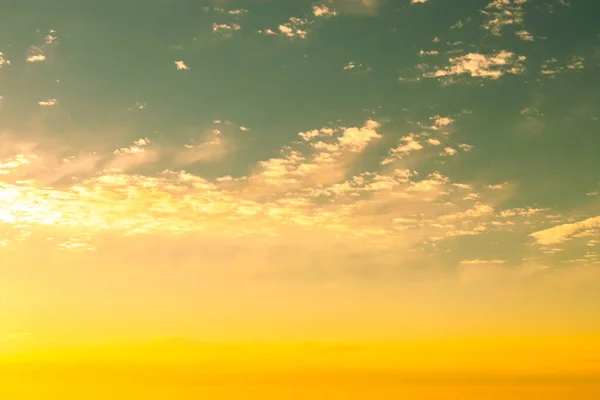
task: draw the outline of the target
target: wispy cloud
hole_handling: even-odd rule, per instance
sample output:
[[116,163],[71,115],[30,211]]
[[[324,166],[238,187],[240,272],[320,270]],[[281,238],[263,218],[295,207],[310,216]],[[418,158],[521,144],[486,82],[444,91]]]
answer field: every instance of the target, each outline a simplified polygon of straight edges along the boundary
[[585,231],[594,232],[599,235],[600,225],[600,216],[595,217],[591,217],[578,222],[563,224],[547,229],[535,232],[530,235],[532,237],[541,245],[548,245],[561,243],[573,238],[573,236],[579,232]]

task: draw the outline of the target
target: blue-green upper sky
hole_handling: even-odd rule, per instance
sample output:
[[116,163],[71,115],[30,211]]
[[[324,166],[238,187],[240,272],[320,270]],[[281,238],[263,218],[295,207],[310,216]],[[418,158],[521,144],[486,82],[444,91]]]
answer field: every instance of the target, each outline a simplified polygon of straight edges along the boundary
[[[265,221],[278,215],[294,215],[300,227],[323,223],[322,229],[353,229],[375,237],[413,231],[412,239],[399,250],[422,252],[425,258],[410,258],[416,265],[431,264],[431,255],[455,264],[517,265],[539,258],[539,266],[598,265],[600,154],[600,24],[600,3],[593,0],[338,0],[323,1],[227,0],[18,0],[0,4],[0,182],[6,190],[53,190],[68,197],[80,190],[109,190],[108,176],[137,177],[130,190],[144,190],[151,184],[138,181],[164,176],[164,171],[185,171],[216,186],[231,208],[248,207],[241,215]],[[158,208],[153,215],[110,214],[68,202],[89,218],[93,215],[104,222],[85,224],[73,235],[91,240],[102,229],[151,231],[165,220]],[[0,205],[0,221],[22,225],[3,239],[8,246],[22,240],[23,231],[48,222],[25,213],[29,203],[18,209],[9,209],[16,199],[5,196]],[[237,234],[244,235],[257,227],[251,222],[239,222]],[[388,182],[390,186],[367,186],[369,182]],[[273,211],[276,203],[291,209]],[[387,241],[382,248],[396,251]],[[179,230],[193,229],[182,222]],[[197,203],[189,208],[198,215]],[[285,230],[277,224],[276,235]]]

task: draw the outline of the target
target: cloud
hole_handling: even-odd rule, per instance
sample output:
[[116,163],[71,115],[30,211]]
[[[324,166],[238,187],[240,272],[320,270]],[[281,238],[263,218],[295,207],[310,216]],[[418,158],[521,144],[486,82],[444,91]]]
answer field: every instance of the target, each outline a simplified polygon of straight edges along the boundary
[[43,107],[49,107],[54,106],[59,102],[55,99],[47,99],[49,100],[38,101],[38,104]]
[[579,71],[584,69],[585,63],[584,65],[585,60],[583,57],[577,56],[573,56],[570,61],[566,62],[561,65],[556,58],[552,58],[547,60],[542,63],[541,67],[541,71],[542,75],[547,76],[553,78],[558,74],[573,71]]
[[410,4],[422,4],[427,2],[429,0],[411,0]]
[[48,33],[44,38],[44,42],[47,44],[51,44],[55,42],[57,38],[54,34],[56,33],[55,30],[52,29],[48,31]]
[[493,0],[480,12],[487,18],[482,27],[490,32],[494,35],[497,36],[501,35],[502,30],[505,26],[522,24],[524,19],[523,5],[528,1],[526,0]]
[[309,22],[307,20],[303,20],[299,18],[295,17],[291,17],[288,22],[285,23],[278,26],[278,29],[281,35],[289,37],[298,37],[305,40],[308,34],[308,31],[300,28],[304,26]]
[[248,13],[248,10],[242,9],[235,9],[227,11],[228,14],[233,15],[242,15]]
[[[51,228],[55,238],[47,244],[64,252],[100,250],[99,237],[125,237],[187,235],[201,238],[207,231],[216,237],[247,238],[264,243],[288,243],[292,236],[309,246],[333,246],[343,242],[368,253],[372,247],[391,252],[409,252],[404,256],[414,260],[433,255],[449,239],[464,236],[481,236],[500,231],[530,233],[531,229],[546,221],[546,210],[530,207],[503,209],[498,206],[498,195],[477,189],[487,185],[457,182],[443,173],[420,170],[422,160],[440,159],[439,148],[449,135],[445,132],[455,121],[449,116],[433,115],[422,123],[414,122],[424,131],[405,135],[383,158],[382,166],[372,170],[356,169],[364,162],[368,147],[387,144],[378,121],[369,119],[361,126],[329,126],[298,132],[298,139],[282,147],[278,156],[258,161],[242,175],[229,174],[210,178],[191,172],[196,164],[229,162],[224,158],[235,150],[235,134],[240,134],[236,124],[220,121],[186,143],[164,145],[144,136],[107,152],[77,154],[54,162],[56,151],[36,152],[16,145],[0,155],[2,221],[13,227],[0,237],[4,248],[25,242]],[[446,146],[445,154],[461,157],[458,148]]]
[[489,260],[473,259],[467,259],[469,260],[464,260],[460,261],[460,264],[465,265],[496,265],[503,264],[507,261],[504,260],[494,259]]
[[7,60],[3,52],[0,52],[0,68],[1,68],[6,65],[10,65],[11,64],[10,60]]
[[450,156],[455,155],[458,151],[455,149],[450,147],[446,147],[444,150],[444,152],[440,153],[440,155],[445,156]]
[[558,244],[569,240],[577,233],[585,230],[592,231],[597,231],[600,226],[600,216],[595,217],[591,217],[575,223],[569,223],[560,225],[530,234],[530,236],[534,238],[538,244],[545,245]]
[[26,60],[28,62],[32,63],[44,61],[46,58],[41,47],[37,46],[31,46],[28,50],[28,56]]
[[174,63],[178,71],[179,70],[189,70],[189,67],[183,62],[185,61],[178,60],[180,61],[175,61]]
[[502,49],[501,51],[488,55],[477,53],[469,53],[463,56],[452,58],[449,59],[450,66],[438,69],[432,72],[427,72],[423,73],[423,77],[430,78],[450,78],[454,76],[467,75],[475,78],[479,78],[495,80],[507,73],[514,74],[520,74],[524,71],[522,63],[525,59],[525,56],[519,56],[511,52]]
[[240,30],[241,26],[234,23],[228,24],[224,24],[226,23],[219,24],[213,23],[212,30],[215,33],[219,33],[228,36],[235,32]]
[[526,30],[520,30],[516,32],[515,31],[515,35],[525,41],[534,41],[534,37]]
[[332,10],[325,5],[323,4],[321,5],[313,5],[312,12],[313,10],[313,15],[317,17],[330,17],[335,16],[337,15],[336,11]]

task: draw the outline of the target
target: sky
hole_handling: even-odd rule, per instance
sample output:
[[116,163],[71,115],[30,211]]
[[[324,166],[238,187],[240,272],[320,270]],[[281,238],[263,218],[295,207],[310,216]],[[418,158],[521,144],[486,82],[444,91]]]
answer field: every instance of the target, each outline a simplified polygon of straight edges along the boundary
[[600,388],[593,378],[600,373],[600,120],[600,27],[596,21],[600,6],[595,0],[342,0],[305,1],[251,0],[21,0],[4,2],[0,8],[0,373],[0,394],[7,399],[51,398],[74,399],[119,392],[123,398],[282,398],[284,392],[302,398],[440,398],[597,398]]

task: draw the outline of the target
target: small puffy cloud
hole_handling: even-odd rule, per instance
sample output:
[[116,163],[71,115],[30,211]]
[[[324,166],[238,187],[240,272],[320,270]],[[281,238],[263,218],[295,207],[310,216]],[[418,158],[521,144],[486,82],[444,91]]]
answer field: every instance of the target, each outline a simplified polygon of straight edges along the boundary
[[55,99],[47,99],[49,100],[38,101],[38,104],[43,107],[49,107],[54,106],[56,105],[58,101]]
[[52,44],[58,38],[53,34],[55,34],[55,30],[51,30],[53,29],[49,30],[47,35],[45,36],[44,41],[47,44]]
[[11,63],[9,59],[8,61],[5,57],[3,52],[0,52],[0,68],[5,65],[10,65]]
[[523,40],[526,41],[534,41],[534,37],[526,30],[519,30],[514,34]]
[[370,142],[381,137],[376,131],[380,126],[379,122],[368,120],[362,128],[348,128],[344,131],[343,136],[338,139],[341,145],[355,152],[361,152],[367,145]]
[[225,35],[229,35],[241,29],[241,26],[233,23],[229,24],[218,24],[214,23],[212,27],[212,31],[216,33],[219,33]]
[[450,156],[455,155],[458,151],[455,149],[450,147],[446,147],[444,150],[444,152],[440,153],[440,155],[445,156]]
[[177,70],[189,70],[189,68],[184,62],[184,61],[179,60],[174,62],[175,65]]
[[429,0],[411,0],[410,4],[422,4],[427,2]]
[[489,185],[487,186],[489,189],[496,190],[501,189],[505,186],[501,184],[495,184],[493,185]]
[[46,58],[41,47],[35,46],[31,46],[28,50],[28,56],[26,60],[26,61],[31,63],[40,62],[44,61]]
[[300,28],[304,26],[309,22],[296,17],[291,17],[288,22],[285,23],[278,26],[279,32],[280,30],[281,35],[288,37],[298,37],[305,40],[309,32],[304,29]]
[[435,50],[427,50],[429,51],[424,50],[420,50],[419,54],[420,56],[429,55],[438,55],[439,53],[439,51]]

